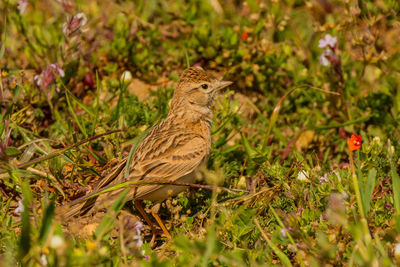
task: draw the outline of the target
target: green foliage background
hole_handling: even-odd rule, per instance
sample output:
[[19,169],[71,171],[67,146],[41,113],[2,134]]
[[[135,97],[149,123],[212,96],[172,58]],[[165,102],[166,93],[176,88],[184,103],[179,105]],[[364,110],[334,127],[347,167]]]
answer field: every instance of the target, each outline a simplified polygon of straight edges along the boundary
[[[400,88],[400,39],[399,2],[394,0],[348,1],[325,0],[245,1],[220,0],[192,1],[85,1],[61,0],[27,1],[5,0],[0,3],[1,44],[0,49],[1,92],[0,155],[0,266],[73,266],[94,265],[117,266],[133,265],[154,266],[247,266],[284,265],[319,266],[324,265],[395,266],[400,264]],[[193,64],[235,83],[217,99],[214,115],[212,153],[204,176],[206,183],[224,187],[217,190],[193,189],[165,202],[160,212],[170,229],[172,241],[158,240],[154,249],[148,245],[150,234],[146,227],[144,233],[145,245],[138,251],[127,248],[125,232],[130,228],[121,224],[115,235],[113,222],[122,205],[118,201],[98,226],[95,234],[84,237],[65,230],[53,217],[58,205],[83,195],[105,170],[126,156],[140,134],[166,116],[174,85],[183,69]],[[324,49],[317,46],[327,33],[338,38],[329,65],[322,65],[320,57]],[[346,141],[352,134],[361,135],[362,147],[354,152],[349,152]],[[88,21],[72,24],[78,13],[83,13]],[[104,133],[108,134],[82,144],[77,142]],[[23,195],[23,213],[14,212]],[[64,74],[48,67],[56,63]],[[44,84],[46,68],[49,84]],[[108,133],[116,128],[124,131]]]

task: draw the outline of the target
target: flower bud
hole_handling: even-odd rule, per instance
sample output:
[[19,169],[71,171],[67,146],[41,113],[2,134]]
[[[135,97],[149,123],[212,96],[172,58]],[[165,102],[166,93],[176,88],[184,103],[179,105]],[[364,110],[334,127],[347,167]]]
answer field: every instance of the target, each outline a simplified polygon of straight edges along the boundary
[[130,84],[132,80],[132,75],[130,71],[127,70],[123,72],[121,76],[121,79],[122,83],[126,84]]

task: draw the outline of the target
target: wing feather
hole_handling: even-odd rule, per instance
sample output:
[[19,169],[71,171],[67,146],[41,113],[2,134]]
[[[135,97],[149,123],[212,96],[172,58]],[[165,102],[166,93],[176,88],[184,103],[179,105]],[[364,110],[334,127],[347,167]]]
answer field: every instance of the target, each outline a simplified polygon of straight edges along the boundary
[[[169,181],[173,182],[186,175],[195,171],[198,166],[206,160],[209,154],[209,145],[205,137],[197,133],[188,131],[185,129],[167,127],[170,121],[164,120],[149,132],[139,145],[133,157],[128,178],[124,176],[126,165],[126,159],[123,160],[110,174],[100,181],[95,190],[85,197],[74,201],[67,206],[71,208],[66,218],[82,213],[83,207],[86,211],[90,206],[107,207],[113,203],[115,199],[120,193],[121,189],[100,195],[97,201],[88,198],[105,189],[127,181]],[[148,185],[132,188],[132,198],[145,198],[146,195],[162,187],[161,185]]]

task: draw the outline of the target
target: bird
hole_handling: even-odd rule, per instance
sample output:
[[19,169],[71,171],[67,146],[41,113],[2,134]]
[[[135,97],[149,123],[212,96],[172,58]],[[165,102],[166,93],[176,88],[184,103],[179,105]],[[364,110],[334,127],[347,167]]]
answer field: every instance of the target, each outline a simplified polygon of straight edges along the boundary
[[[154,239],[157,231],[142,206],[142,200],[148,200],[156,202],[151,211],[152,215],[167,238],[171,240],[171,236],[157,213],[162,201],[185,190],[187,187],[167,183],[195,183],[196,174],[208,160],[211,148],[211,132],[213,107],[218,91],[232,84],[232,82],[217,79],[200,67],[191,67],[184,70],[177,83],[170,105],[170,109],[166,118],[152,128],[148,132],[138,145],[128,166],[126,158],[121,161],[109,174],[99,181],[91,193],[60,207],[63,220],[85,213],[109,208],[126,187],[119,188],[109,192],[97,194],[105,189],[127,182],[137,182],[146,183],[139,186],[131,186],[126,199],[132,200],[142,216],[152,229]],[[129,176],[124,175],[128,170]]]

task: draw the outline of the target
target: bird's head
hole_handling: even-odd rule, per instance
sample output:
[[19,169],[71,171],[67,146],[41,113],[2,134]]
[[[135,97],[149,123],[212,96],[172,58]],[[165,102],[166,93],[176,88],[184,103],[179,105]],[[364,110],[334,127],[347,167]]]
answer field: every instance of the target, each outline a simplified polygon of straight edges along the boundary
[[[181,101],[176,101],[176,103],[181,102],[183,100],[185,103],[198,110],[207,109],[211,109],[212,105],[213,105],[216,94],[219,90],[228,86],[233,83],[229,81],[223,81],[216,79],[211,75],[205,71],[200,67],[192,67],[185,70],[182,74],[178,82],[174,95],[174,99]],[[172,104],[173,106],[174,102],[173,100]]]

